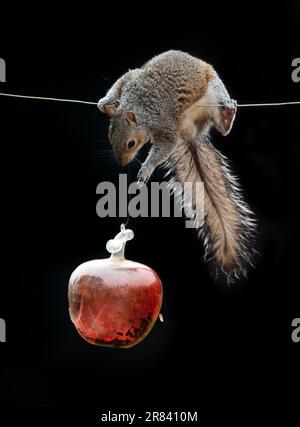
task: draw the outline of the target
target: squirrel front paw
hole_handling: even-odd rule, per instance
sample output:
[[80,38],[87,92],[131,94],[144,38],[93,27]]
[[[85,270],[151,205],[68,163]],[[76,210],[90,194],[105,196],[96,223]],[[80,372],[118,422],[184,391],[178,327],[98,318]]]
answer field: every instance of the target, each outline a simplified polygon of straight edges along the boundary
[[97,106],[99,110],[103,113],[107,114],[110,119],[115,114],[118,104],[117,100],[111,101],[113,100],[106,98],[108,97],[101,98],[98,102]]
[[140,188],[142,185],[147,183],[152,174],[153,171],[154,170],[144,165],[142,165],[142,166],[138,173],[137,178],[137,183]]
[[100,111],[104,113],[106,113],[106,109],[109,103],[106,97],[102,98],[98,101],[98,102],[97,106]]

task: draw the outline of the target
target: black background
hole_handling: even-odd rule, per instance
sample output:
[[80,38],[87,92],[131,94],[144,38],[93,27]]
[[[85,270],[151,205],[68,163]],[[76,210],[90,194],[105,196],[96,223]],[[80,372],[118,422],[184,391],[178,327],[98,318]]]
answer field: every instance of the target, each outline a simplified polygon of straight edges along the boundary
[[[203,424],[219,418],[223,421],[239,420],[241,426],[251,417],[257,421],[296,414],[294,385],[299,385],[299,345],[291,341],[291,321],[299,315],[299,142],[300,122],[299,107],[239,109],[232,133],[226,138],[215,135],[215,145],[228,157],[243,186],[246,199],[257,215],[259,226],[257,267],[249,272],[249,278],[231,287],[214,284],[202,259],[203,251],[194,231],[185,229],[183,219],[147,218],[130,220],[129,225],[137,236],[127,246],[127,257],[153,267],[159,274],[164,285],[163,324],[158,322],[149,336],[139,345],[129,350],[99,348],[89,345],[79,337],[68,316],[67,291],[68,279],[75,266],[89,259],[106,257],[105,242],[118,232],[118,219],[101,219],[96,216],[96,185],[103,180],[117,182],[119,172],[126,172],[108,151],[107,130],[108,120],[93,106],[0,98],[1,159],[2,277],[0,291],[0,316],[7,321],[7,344],[0,344],[0,403],[11,419],[60,419],[62,412],[67,424],[81,418],[92,425],[98,424],[101,412],[161,410],[198,410]],[[21,26],[15,20],[16,14],[22,20],[22,11],[1,18],[6,25],[1,38],[0,55],[7,61],[7,83],[1,83],[0,91],[36,95],[97,101],[118,77],[129,68],[137,67],[156,54],[171,48],[184,50],[213,64],[227,86],[232,97],[240,102],[271,102],[300,99],[300,83],[291,82],[292,59],[299,56],[300,2],[245,3],[239,7],[217,4],[168,6],[169,11],[153,4],[129,4],[90,11],[78,9],[80,20],[72,14],[63,19],[60,9],[45,9],[34,19]],[[129,166],[130,180],[136,176],[138,163]],[[157,170],[152,179],[161,180],[164,172]],[[283,408],[284,397],[289,405]]]

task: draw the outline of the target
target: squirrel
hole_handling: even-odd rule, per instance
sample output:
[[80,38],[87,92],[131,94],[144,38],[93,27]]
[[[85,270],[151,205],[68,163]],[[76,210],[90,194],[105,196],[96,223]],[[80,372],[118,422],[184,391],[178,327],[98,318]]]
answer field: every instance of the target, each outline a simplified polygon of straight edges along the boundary
[[[224,272],[228,282],[232,282],[242,274],[246,276],[246,265],[251,264],[255,251],[252,244],[256,223],[252,212],[242,198],[240,186],[230,171],[225,157],[210,144],[209,135],[212,126],[224,136],[229,134],[235,118],[237,109],[236,101],[232,100],[219,76],[211,65],[182,51],[171,50],[154,57],[140,68],[131,70],[122,75],[98,103],[98,108],[110,118],[109,139],[120,165],[127,165],[137,154],[143,145],[150,141],[152,146],[145,161],[138,173],[138,183],[146,183],[157,166],[167,164],[181,183],[190,182],[204,182],[204,224],[199,222],[203,216],[201,212],[195,212],[193,219],[204,240],[206,259],[208,254],[213,262],[215,275]],[[194,191],[193,198],[202,197]],[[195,200],[191,200],[191,209],[195,204]]]

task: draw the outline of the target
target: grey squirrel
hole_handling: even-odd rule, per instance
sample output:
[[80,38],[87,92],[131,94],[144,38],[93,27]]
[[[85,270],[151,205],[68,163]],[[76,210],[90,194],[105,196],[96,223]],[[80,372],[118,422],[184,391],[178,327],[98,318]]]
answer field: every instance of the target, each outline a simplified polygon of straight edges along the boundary
[[[216,274],[222,270],[230,283],[242,273],[246,276],[246,266],[251,262],[253,253],[252,240],[255,227],[255,221],[252,213],[242,198],[240,188],[237,181],[231,174],[225,158],[212,145],[209,140],[210,127],[214,127],[223,135],[227,135],[230,131],[236,115],[236,102],[231,99],[222,81],[211,65],[184,52],[172,50],[156,56],[139,69],[130,70],[121,77],[98,103],[98,108],[110,117],[109,139],[120,165],[126,165],[134,158],[143,145],[150,140],[152,146],[138,174],[138,182],[146,183],[157,166],[167,162],[170,170],[175,172],[176,178],[182,183],[200,181],[204,183],[204,214],[205,224],[198,224],[200,213],[196,212],[193,218],[203,236],[206,252],[214,262]],[[201,194],[192,194],[196,199]]]

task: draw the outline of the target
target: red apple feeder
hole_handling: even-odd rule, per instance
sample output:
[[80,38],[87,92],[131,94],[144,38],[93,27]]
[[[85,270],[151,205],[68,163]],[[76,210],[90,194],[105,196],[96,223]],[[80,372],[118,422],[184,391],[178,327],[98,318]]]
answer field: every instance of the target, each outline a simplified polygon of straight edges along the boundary
[[154,270],[143,264],[125,259],[124,252],[126,242],[134,238],[134,233],[130,230],[126,230],[123,224],[120,233],[113,239],[108,241],[106,247],[111,254],[110,258],[93,260],[84,263],[75,269],[70,278],[68,295],[70,316],[79,334],[91,344],[102,346],[128,348],[138,344],[150,332],[158,317],[161,308],[163,291],[160,279]]

